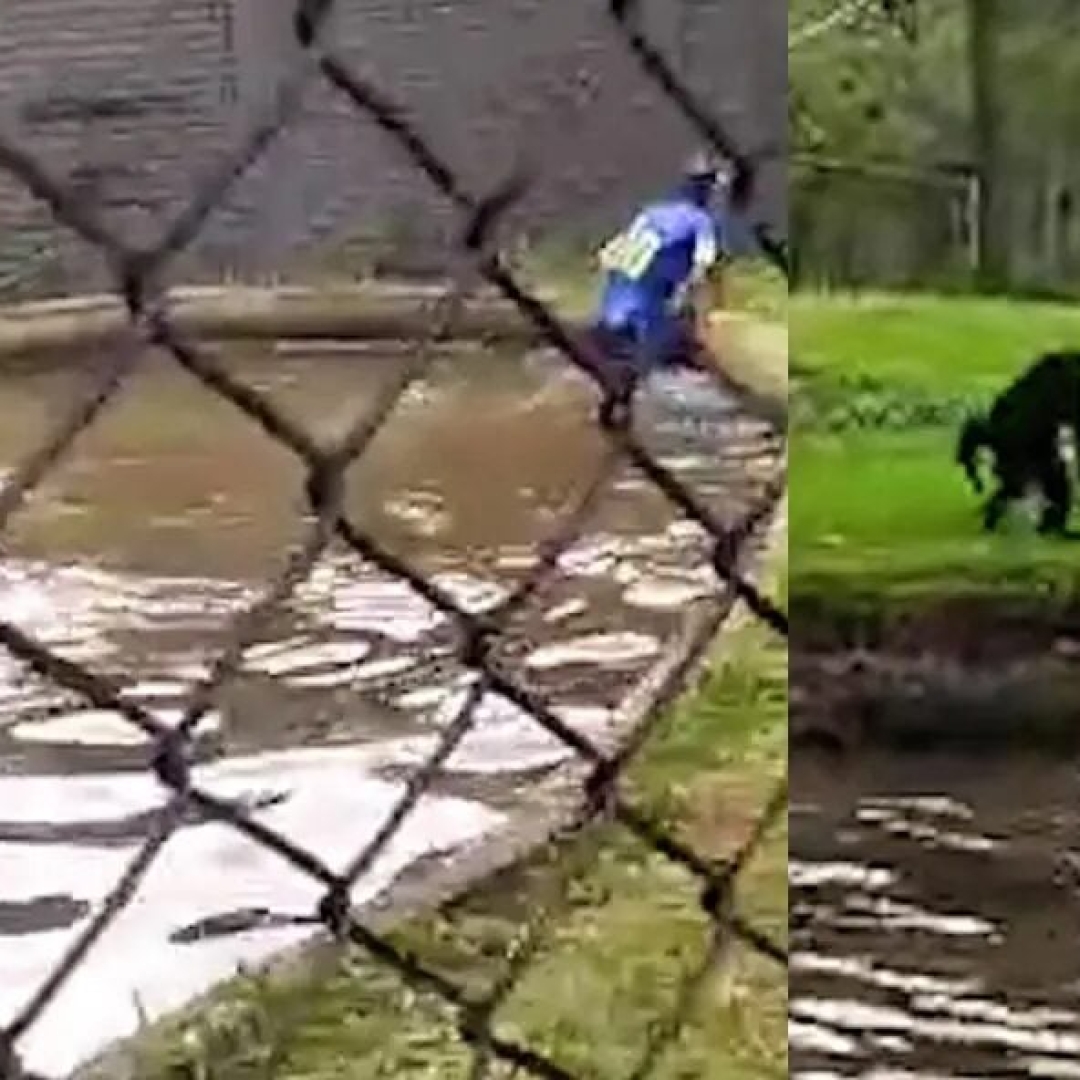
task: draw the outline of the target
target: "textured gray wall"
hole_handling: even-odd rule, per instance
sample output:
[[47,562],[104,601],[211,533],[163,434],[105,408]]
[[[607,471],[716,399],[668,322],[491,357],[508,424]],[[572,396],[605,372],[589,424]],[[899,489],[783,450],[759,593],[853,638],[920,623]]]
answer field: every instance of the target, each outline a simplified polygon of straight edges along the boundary
[[[483,191],[502,174],[522,146],[541,164],[541,178],[513,221],[538,235],[603,230],[625,214],[631,202],[670,182],[671,168],[695,141],[672,104],[644,77],[607,21],[601,0],[342,0],[331,32],[343,55],[397,96],[472,188]],[[0,93],[7,119],[59,174],[72,176],[126,234],[149,241],[274,93],[297,54],[290,35],[293,0],[4,0],[0,27]],[[346,236],[381,235],[407,221],[420,236],[444,236],[450,223],[444,206],[392,143],[317,83],[308,88],[301,113],[233,192],[176,274],[202,278],[230,268],[248,277],[271,274]],[[786,129],[786,6],[779,0],[648,0],[644,8],[652,37],[747,146],[770,145],[777,152],[765,170],[762,209],[782,227],[786,173],[782,154]],[[17,263],[37,233],[50,245],[55,234],[41,210],[0,185],[0,262]],[[70,287],[86,287],[97,261],[64,249]]]

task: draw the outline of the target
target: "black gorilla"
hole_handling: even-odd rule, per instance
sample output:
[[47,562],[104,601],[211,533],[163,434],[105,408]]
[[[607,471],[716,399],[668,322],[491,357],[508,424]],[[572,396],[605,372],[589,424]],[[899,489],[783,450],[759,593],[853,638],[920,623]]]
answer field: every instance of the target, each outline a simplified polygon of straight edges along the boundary
[[1064,533],[1072,502],[1072,485],[1059,443],[1063,429],[1069,429],[1080,444],[1080,353],[1058,352],[1041,355],[995,399],[986,415],[969,417],[961,429],[955,455],[976,493],[984,490],[978,467],[978,453],[983,448],[992,451],[997,488],[985,504],[983,514],[984,528],[990,532],[998,526],[1010,503],[1022,497],[1033,486],[1041,490],[1045,503],[1038,529],[1044,533]]

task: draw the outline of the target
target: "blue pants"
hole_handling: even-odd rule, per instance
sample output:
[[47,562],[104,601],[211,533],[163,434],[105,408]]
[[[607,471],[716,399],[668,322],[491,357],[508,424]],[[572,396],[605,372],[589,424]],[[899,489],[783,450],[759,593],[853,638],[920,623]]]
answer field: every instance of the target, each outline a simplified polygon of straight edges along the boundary
[[701,369],[703,348],[690,318],[673,317],[666,320],[647,335],[636,334],[632,328],[616,328],[601,322],[594,323],[589,329],[588,336],[604,377],[612,381],[615,389],[629,393],[640,379],[657,370]]

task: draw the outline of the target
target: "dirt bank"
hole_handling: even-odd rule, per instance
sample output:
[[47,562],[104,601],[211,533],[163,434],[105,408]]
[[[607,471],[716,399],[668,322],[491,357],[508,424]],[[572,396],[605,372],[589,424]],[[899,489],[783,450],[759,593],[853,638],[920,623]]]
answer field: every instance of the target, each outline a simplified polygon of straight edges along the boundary
[[896,609],[831,607],[822,601],[795,600],[791,662],[791,734],[794,744],[815,744],[843,752],[874,744],[900,750],[962,749],[967,752],[1010,752],[1019,749],[1057,753],[1080,750],[1080,606],[1070,603],[982,595],[941,597]]
[[965,594],[914,595],[908,598],[890,597],[886,603],[871,596],[841,596],[820,591],[806,592],[800,588],[792,598],[793,643],[801,653],[834,653],[860,649],[909,656],[931,653],[969,664],[990,664],[1024,655],[1038,655],[1049,651],[1068,652],[1075,646],[1080,651],[1080,597],[1027,595],[1017,592],[980,590]]

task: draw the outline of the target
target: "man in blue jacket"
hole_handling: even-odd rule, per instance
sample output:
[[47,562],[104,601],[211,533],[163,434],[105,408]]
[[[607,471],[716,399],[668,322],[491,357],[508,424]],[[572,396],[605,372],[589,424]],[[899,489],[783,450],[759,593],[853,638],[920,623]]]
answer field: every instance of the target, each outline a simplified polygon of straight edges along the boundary
[[703,153],[689,163],[679,184],[669,196],[644,206],[625,229],[602,247],[598,258],[605,277],[589,336],[606,375],[613,380],[618,398],[627,400],[637,382],[653,370],[700,366],[703,349],[695,329],[694,298],[698,287],[726,256],[724,223],[713,205],[730,180],[723,168]]

